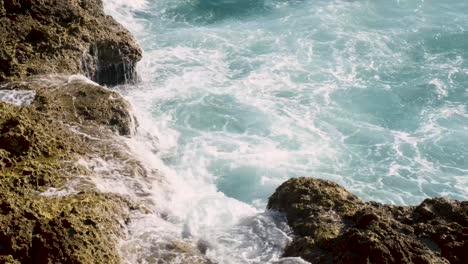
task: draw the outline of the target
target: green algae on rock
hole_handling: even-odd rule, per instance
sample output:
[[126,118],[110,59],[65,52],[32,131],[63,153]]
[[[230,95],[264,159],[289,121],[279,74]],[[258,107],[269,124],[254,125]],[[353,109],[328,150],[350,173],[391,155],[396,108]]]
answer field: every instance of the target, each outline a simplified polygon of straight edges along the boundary
[[135,64],[141,59],[141,50],[130,33],[119,24],[111,17],[104,14],[101,0],[82,1],[78,0],[0,0],[0,61],[0,82],[18,80],[27,76],[42,74],[61,73],[74,74],[81,73],[86,75],[91,79],[103,85],[115,85],[136,80]]
[[337,184],[329,181],[311,178],[295,178],[287,181],[281,185],[269,199],[268,208],[285,213],[289,224],[297,236],[285,250],[284,257],[298,256],[312,263],[455,263],[460,264],[468,262],[468,202],[461,202],[442,198],[426,199],[420,206],[398,206],[384,205],[373,202],[364,202]]

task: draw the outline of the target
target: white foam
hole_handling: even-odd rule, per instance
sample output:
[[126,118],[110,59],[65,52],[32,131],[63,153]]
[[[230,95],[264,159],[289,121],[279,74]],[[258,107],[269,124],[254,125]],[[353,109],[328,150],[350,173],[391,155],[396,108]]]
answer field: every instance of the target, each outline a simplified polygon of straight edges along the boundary
[[[200,155],[195,164],[192,154],[197,156],[196,152],[187,153],[186,167],[175,170],[160,160],[179,147],[176,143],[179,133],[167,127],[168,121],[163,119],[159,123],[147,117],[146,105],[136,103],[141,102],[138,97],[128,98],[135,103],[136,113],[139,118],[140,127],[137,134],[132,138],[126,139],[127,144],[138,159],[144,162],[149,170],[158,170],[164,177],[164,181],[146,182],[151,185],[148,190],[147,200],[152,200],[146,205],[157,213],[134,219],[134,223],[129,228],[130,236],[126,241],[122,241],[121,252],[133,252],[127,259],[130,263],[154,256],[155,252],[164,252],[163,241],[170,241],[185,240],[189,243],[195,243],[202,240],[207,246],[207,256],[221,263],[263,263],[278,259],[284,246],[290,241],[289,234],[285,233],[273,220],[273,216],[260,216],[258,210],[251,206],[228,197],[217,191],[210,173],[207,169],[206,159]],[[132,188],[127,184],[116,186],[104,181],[101,176],[97,185],[104,190],[113,190],[126,195],[132,192]],[[117,166],[110,164],[103,166],[100,161],[95,165],[91,165],[94,169],[102,167],[107,168]],[[170,143],[154,138],[155,132],[165,137]],[[213,149],[216,156],[223,153]],[[203,149],[210,151],[209,147],[203,145]],[[131,92],[132,96],[140,93]],[[139,112],[143,106],[144,112]],[[169,221],[162,226],[163,221]],[[145,94],[144,87],[141,93]],[[236,243],[234,249],[232,243]]]
[[80,74],[74,74],[76,75],[72,75],[68,76],[67,83],[83,82],[89,84],[96,85],[94,86],[99,86],[99,84],[91,80],[85,76]]
[[39,194],[40,196],[53,197],[62,197],[77,194],[78,192],[72,188],[68,187],[64,189],[62,189],[50,188],[44,192],[43,192]]
[[444,83],[440,80],[438,79],[434,79],[429,82],[429,83],[435,86],[436,90],[436,92],[438,95],[439,99],[443,97],[447,97],[448,96],[448,92],[446,88]]
[[309,262],[303,260],[303,259],[296,257],[286,257],[288,258],[283,258],[277,261],[271,263],[276,264],[309,264]]
[[[167,1],[126,3],[122,0],[108,0],[105,8],[138,36],[147,50],[138,68],[143,83],[135,87],[122,87],[123,92],[134,106],[140,121],[140,130],[134,138],[125,140],[135,155],[151,170],[158,170],[165,176],[162,182],[149,182],[147,190],[155,214],[136,219],[130,228],[130,247],[148,257],[154,241],[185,239],[192,243],[203,240],[208,246],[206,255],[220,263],[269,263],[277,261],[290,236],[274,218],[264,214],[265,198],[279,183],[293,176],[315,176],[339,182],[363,198],[398,204],[414,204],[438,191],[443,194],[463,196],[466,171],[460,170],[458,178],[444,179],[443,169],[459,170],[424,155],[424,148],[447,138],[450,134],[441,121],[467,115],[464,106],[442,107],[421,115],[421,124],[419,128],[402,131],[384,117],[352,101],[374,93],[385,99],[402,87],[386,75],[401,74],[400,70],[413,63],[408,53],[414,53],[411,41],[398,37],[425,28],[419,14],[408,18],[412,27],[408,30],[392,26],[379,29],[373,26],[366,26],[368,17],[358,16],[364,10],[376,18],[382,14],[360,1],[317,1],[316,5],[305,5],[293,14],[277,16],[276,9],[264,16],[271,20],[260,21],[263,17],[246,21],[228,20],[194,26],[185,21],[184,12],[194,7],[192,1]],[[451,87],[461,69],[462,58],[452,63],[443,64],[431,59],[428,67],[440,68],[441,76],[424,76],[419,84],[435,88],[422,91],[436,100],[444,100],[451,95]],[[228,180],[246,180],[240,188],[249,188],[252,201],[245,204],[218,191],[219,181]],[[284,1],[271,6],[286,12],[292,3]],[[277,263],[304,263],[297,259],[285,259]],[[236,198],[246,198],[231,192],[228,185],[226,193]],[[397,103],[404,104],[406,98],[402,96]],[[139,17],[151,17],[151,22]],[[114,189],[130,187],[125,184]],[[133,192],[130,188],[119,192]],[[254,49],[258,54],[250,54]],[[154,228],[154,232],[144,232]]]
[[104,5],[104,9],[107,14],[111,14],[116,19],[126,28],[136,33],[140,32],[144,30],[145,26],[141,20],[137,20],[134,16],[133,12],[138,11],[144,11],[148,4],[148,0],[106,0],[103,1]]
[[11,104],[19,106],[26,106],[31,104],[34,100],[36,95],[36,91],[26,90],[0,90],[0,101]]

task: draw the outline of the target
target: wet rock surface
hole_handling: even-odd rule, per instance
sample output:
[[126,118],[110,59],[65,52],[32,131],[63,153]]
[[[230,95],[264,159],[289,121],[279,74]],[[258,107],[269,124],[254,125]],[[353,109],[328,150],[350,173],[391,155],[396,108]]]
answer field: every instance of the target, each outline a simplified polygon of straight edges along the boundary
[[63,73],[74,74],[81,73],[93,80],[103,85],[115,85],[136,80],[135,65],[141,58],[141,50],[130,33],[119,24],[111,17],[104,14],[101,0],[92,0],[86,1],[72,0],[0,0],[0,73],[0,82],[20,79],[26,77],[40,74]]
[[[126,227],[132,220],[131,216],[153,213],[145,205],[144,197],[148,195],[142,185],[149,177],[153,182],[160,180],[158,171],[148,171],[131,153],[121,136],[129,137],[136,131],[137,123],[131,113],[129,104],[116,92],[98,85],[115,85],[136,81],[135,65],[141,58],[141,50],[130,33],[111,17],[104,14],[101,0],[0,0],[0,263],[125,263],[125,256],[120,255],[126,250],[121,243],[130,237]],[[183,241],[166,242],[167,253],[154,255],[152,259],[140,259],[150,263],[210,263],[195,247]],[[118,183],[134,187],[137,197],[112,191],[107,185]],[[80,73],[97,83],[92,82],[82,77]]]
[[84,126],[93,127],[97,125],[102,125],[121,135],[128,136],[132,134],[136,127],[135,119],[130,112],[130,105],[116,92],[88,81],[82,77],[78,76],[67,76],[56,75],[52,76],[41,76],[31,77],[19,82],[13,82],[3,85],[3,90],[30,90],[35,92],[35,98],[31,105],[33,109],[37,111],[54,115],[59,120],[64,120]]
[[297,236],[286,249],[284,255],[286,257],[298,256],[312,263],[461,263],[468,263],[468,202],[463,202],[442,198],[427,199],[418,206],[399,206],[385,205],[373,202],[364,202],[337,184],[329,181],[311,178],[296,178],[283,183],[269,199],[268,208],[285,213],[289,223]]
[[[53,75],[32,77],[2,85],[3,91],[34,91],[34,98],[30,104],[19,106],[0,102],[0,263],[126,263],[122,251],[131,254],[141,249],[120,247],[129,236],[126,227],[132,220],[132,214],[142,215],[154,213],[145,206],[144,197],[148,195],[141,185],[148,177],[154,182],[159,180],[157,171],[149,171],[134,157],[122,140],[133,132],[136,126],[127,102],[117,93],[78,76]],[[170,241],[158,246],[153,255],[147,256],[142,251],[140,261],[147,263],[210,263],[198,249],[189,243],[182,241]],[[117,181],[136,189],[141,188],[137,193],[141,198],[111,192],[112,188],[106,187],[104,192],[95,183],[113,184]],[[164,252],[158,252],[162,247]]]
[[[87,179],[93,175],[92,171],[80,165],[78,161],[98,157],[105,160],[109,156],[123,163],[130,158],[111,140],[120,130],[129,131],[129,123],[124,117],[130,117],[127,104],[119,95],[103,87],[80,80],[65,82],[63,78],[56,77],[45,80],[29,80],[16,83],[10,83],[8,88],[32,89],[37,93],[34,101],[29,106],[16,106],[0,102],[0,263],[120,263],[120,257],[117,251],[117,242],[125,236],[124,227],[129,220],[130,211],[140,209],[125,197],[98,192]],[[116,114],[124,120],[116,127],[112,120]],[[128,170],[133,170],[139,165],[127,163]],[[84,112],[76,109],[80,107],[88,109]],[[84,98],[76,99],[81,93]]]
[[[157,264],[162,263],[170,263],[193,264],[215,264],[209,260],[196,248],[189,242],[181,240],[168,240],[166,241],[155,241],[151,242],[147,241],[140,241],[143,243],[148,242],[151,246],[147,248],[140,246],[125,247],[124,254],[133,255],[137,252],[138,257],[132,260],[132,262],[139,263]],[[132,251],[133,253],[127,252]]]

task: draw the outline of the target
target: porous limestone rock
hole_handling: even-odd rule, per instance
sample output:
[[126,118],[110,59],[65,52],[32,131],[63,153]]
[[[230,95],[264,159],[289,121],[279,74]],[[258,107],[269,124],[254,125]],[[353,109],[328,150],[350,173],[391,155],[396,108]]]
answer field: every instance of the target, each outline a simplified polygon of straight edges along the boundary
[[297,235],[293,241],[286,249],[284,255],[286,257],[298,256],[312,263],[455,263],[459,264],[468,263],[468,207],[468,202],[463,202],[442,198],[426,199],[420,206],[397,206],[385,205],[374,202],[364,202],[337,184],[330,181],[312,178],[296,178],[289,180],[281,185],[269,199],[268,208],[285,213],[289,224]]
[[[126,162],[131,159],[122,148],[111,139],[116,135],[111,131],[126,132],[130,130],[130,115],[128,106],[120,95],[103,87],[81,80],[65,82],[66,78],[49,77],[41,81],[33,79],[9,84],[2,88],[19,89],[30,89],[36,91],[36,97],[29,106],[17,106],[0,102],[0,261],[8,263],[120,263],[120,257],[117,250],[118,240],[124,237],[124,224],[129,221],[129,211],[140,209],[126,198],[117,195],[98,192],[87,179],[93,172],[79,164],[78,160],[98,157],[102,159],[111,158],[123,163],[122,170],[141,170],[138,163]],[[74,180],[76,185],[70,189],[70,183]]]
[[104,14],[101,0],[0,0],[0,64],[0,82],[20,79],[29,76],[44,74],[59,73],[76,74],[81,73],[102,85],[115,85],[136,80],[135,64],[141,59],[141,50],[130,33],[111,17]]

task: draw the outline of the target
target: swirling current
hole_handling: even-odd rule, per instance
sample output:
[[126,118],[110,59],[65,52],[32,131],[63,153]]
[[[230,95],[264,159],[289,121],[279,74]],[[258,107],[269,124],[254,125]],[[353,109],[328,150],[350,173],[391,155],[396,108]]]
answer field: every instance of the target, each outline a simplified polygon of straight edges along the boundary
[[264,263],[277,261],[283,248],[290,239],[290,234],[281,217],[264,210],[268,198],[279,184],[291,177],[310,176],[336,181],[363,199],[395,204],[417,204],[427,197],[446,196],[457,199],[468,200],[468,2],[464,0],[441,1],[431,0],[202,0],[105,0],[105,9],[134,34],[144,50],[143,60],[138,64],[139,83],[118,88],[132,104],[140,121],[140,132],[130,145],[149,164],[162,171],[169,183],[164,190],[154,189],[153,198],[158,217],[141,219],[133,228],[133,238],[123,246],[129,262],[148,263],[162,249],[155,246],[158,241],[176,237],[205,243],[208,257],[220,263]]

